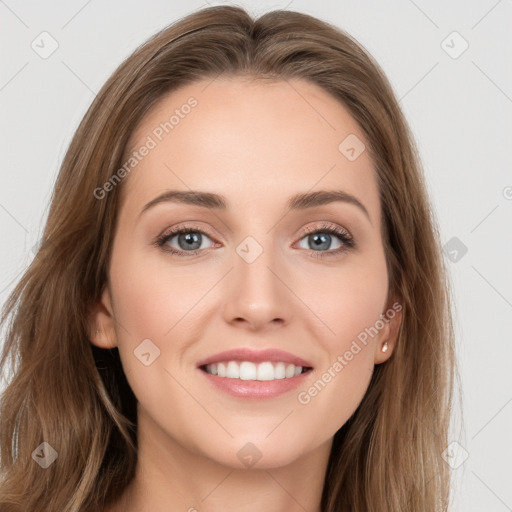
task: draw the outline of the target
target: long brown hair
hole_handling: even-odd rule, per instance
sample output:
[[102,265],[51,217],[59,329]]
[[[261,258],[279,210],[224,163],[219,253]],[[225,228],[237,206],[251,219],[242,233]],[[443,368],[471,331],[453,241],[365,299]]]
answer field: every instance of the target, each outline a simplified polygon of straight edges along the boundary
[[[322,511],[424,512],[445,511],[449,501],[449,469],[442,457],[448,438],[455,367],[450,286],[442,254],[437,223],[429,202],[417,149],[389,82],[374,59],[344,31],[314,17],[291,11],[272,11],[255,20],[239,7],[223,6],[198,10],[154,35],[119,66],[99,92],[76,131],[60,168],[40,249],[5,304],[1,320],[6,332],[0,365],[9,382],[0,403],[0,509],[4,512],[82,512],[101,509],[117,500],[134,475],[137,459],[136,400],[124,376],[117,349],[96,349],[88,338],[90,306],[100,299],[106,280],[122,185],[122,181],[99,201],[96,193],[119,170],[129,137],[146,112],[164,95],[196,80],[224,75],[245,75],[280,80],[300,78],[318,85],[343,103],[364,131],[376,171],[380,193],[384,244],[390,279],[389,293],[399,298],[404,310],[397,344],[390,360],[376,366],[368,391],[351,419],[335,434],[322,497]],[[45,441],[56,451],[56,461],[44,469],[35,460]]]

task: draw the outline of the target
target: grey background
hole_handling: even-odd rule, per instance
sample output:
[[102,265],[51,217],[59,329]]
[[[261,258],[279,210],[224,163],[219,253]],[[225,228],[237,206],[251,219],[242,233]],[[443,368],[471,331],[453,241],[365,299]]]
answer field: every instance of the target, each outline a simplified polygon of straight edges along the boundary
[[[463,394],[463,423],[456,413],[452,444],[446,453],[446,461],[454,468],[455,490],[453,512],[503,512],[512,510],[511,432],[512,420],[512,271],[512,175],[511,171],[512,93],[512,2],[507,0],[435,2],[404,0],[385,2],[277,0],[256,2],[238,2],[256,15],[276,7],[309,13],[345,29],[370,51],[387,73],[418,143],[455,290],[457,342]],[[55,177],[71,136],[95,94],[121,61],[149,36],[180,17],[207,4],[197,1],[154,0],[143,2],[80,0],[47,2],[0,0],[0,173],[0,301],[2,305],[33,256],[32,250],[40,238]],[[30,45],[42,52],[50,50],[53,38],[59,47],[44,59]],[[46,30],[51,36],[40,36]]]

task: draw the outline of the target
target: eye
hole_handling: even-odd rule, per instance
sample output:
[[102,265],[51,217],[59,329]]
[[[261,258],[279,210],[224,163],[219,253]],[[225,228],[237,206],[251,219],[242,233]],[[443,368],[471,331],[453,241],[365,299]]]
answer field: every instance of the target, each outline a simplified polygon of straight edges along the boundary
[[[306,229],[307,235],[302,238],[299,243],[301,248],[312,250],[311,256],[318,258],[336,256],[355,247],[355,242],[352,236],[346,231],[338,227],[326,224]],[[337,247],[332,248],[333,242]]]
[[193,226],[185,226],[187,227],[175,228],[171,231],[167,231],[156,240],[156,245],[160,247],[166,252],[182,256],[194,255],[207,248],[204,245],[207,239],[211,240],[211,238],[202,230]]
[[[352,236],[348,232],[341,228],[327,224],[305,229],[306,235],[299,240],[299,247],[310,251],[311,256],[317,258],[336,256],[355,247],[355,242]],[[177,227],[165,232],[155,240],[154,245],[159,247],[164,251],[175,255],[184,257],[196,255],[203,251],[208,249],[208,239],[215,244],[210,236],[198,227],[189,225]],[[332,248],[333,242],[337,247]]]

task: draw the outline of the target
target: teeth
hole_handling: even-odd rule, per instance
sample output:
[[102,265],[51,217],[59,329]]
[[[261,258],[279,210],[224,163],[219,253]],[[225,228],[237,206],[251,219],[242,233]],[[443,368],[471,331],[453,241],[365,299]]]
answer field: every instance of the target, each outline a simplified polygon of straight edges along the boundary
[[[258,370],[256,364],[246,361],[239,364],[239,373],[240,379],[245,380],[257,380],[257,372]],[[236,362],[230,362],[234,364],[238,366]]]
[[257,375],[257,380],[274,380],[274,367],[272,363],[270,362],[263,362],[258,365],[257,369],[256,369],[256,365],[253,363],[256,370]]
[[236,361],[228,361],[215,364],[210,364],[206,366],[207,373],[233,379],[268,381],[278,379],[291,378],[300,374],[303,372],[303,367],[281,362],[274,363],[270,362],[263,362],[258,364],[247,361],[240,362]]
[[280,362],[276,364],[274,368],[274,378],[279,379],[284,379],[285,377],[285,364]]

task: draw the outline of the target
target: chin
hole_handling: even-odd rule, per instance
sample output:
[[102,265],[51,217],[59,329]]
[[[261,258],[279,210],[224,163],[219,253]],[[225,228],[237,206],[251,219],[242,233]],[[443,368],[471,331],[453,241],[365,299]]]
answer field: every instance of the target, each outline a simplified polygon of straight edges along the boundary
[[272,469],[286,466],[294,462],[306,453],[306,448],[296,443],[291,444],[277,438],[273,440],[260,434],[253,437],[249,436],[245,436],[234,439],[230,439],[227,444],[220,443],[216,444],[220,451],[211,454],[211,445],[209,446],[210,458],[220,464],[235,469]]

